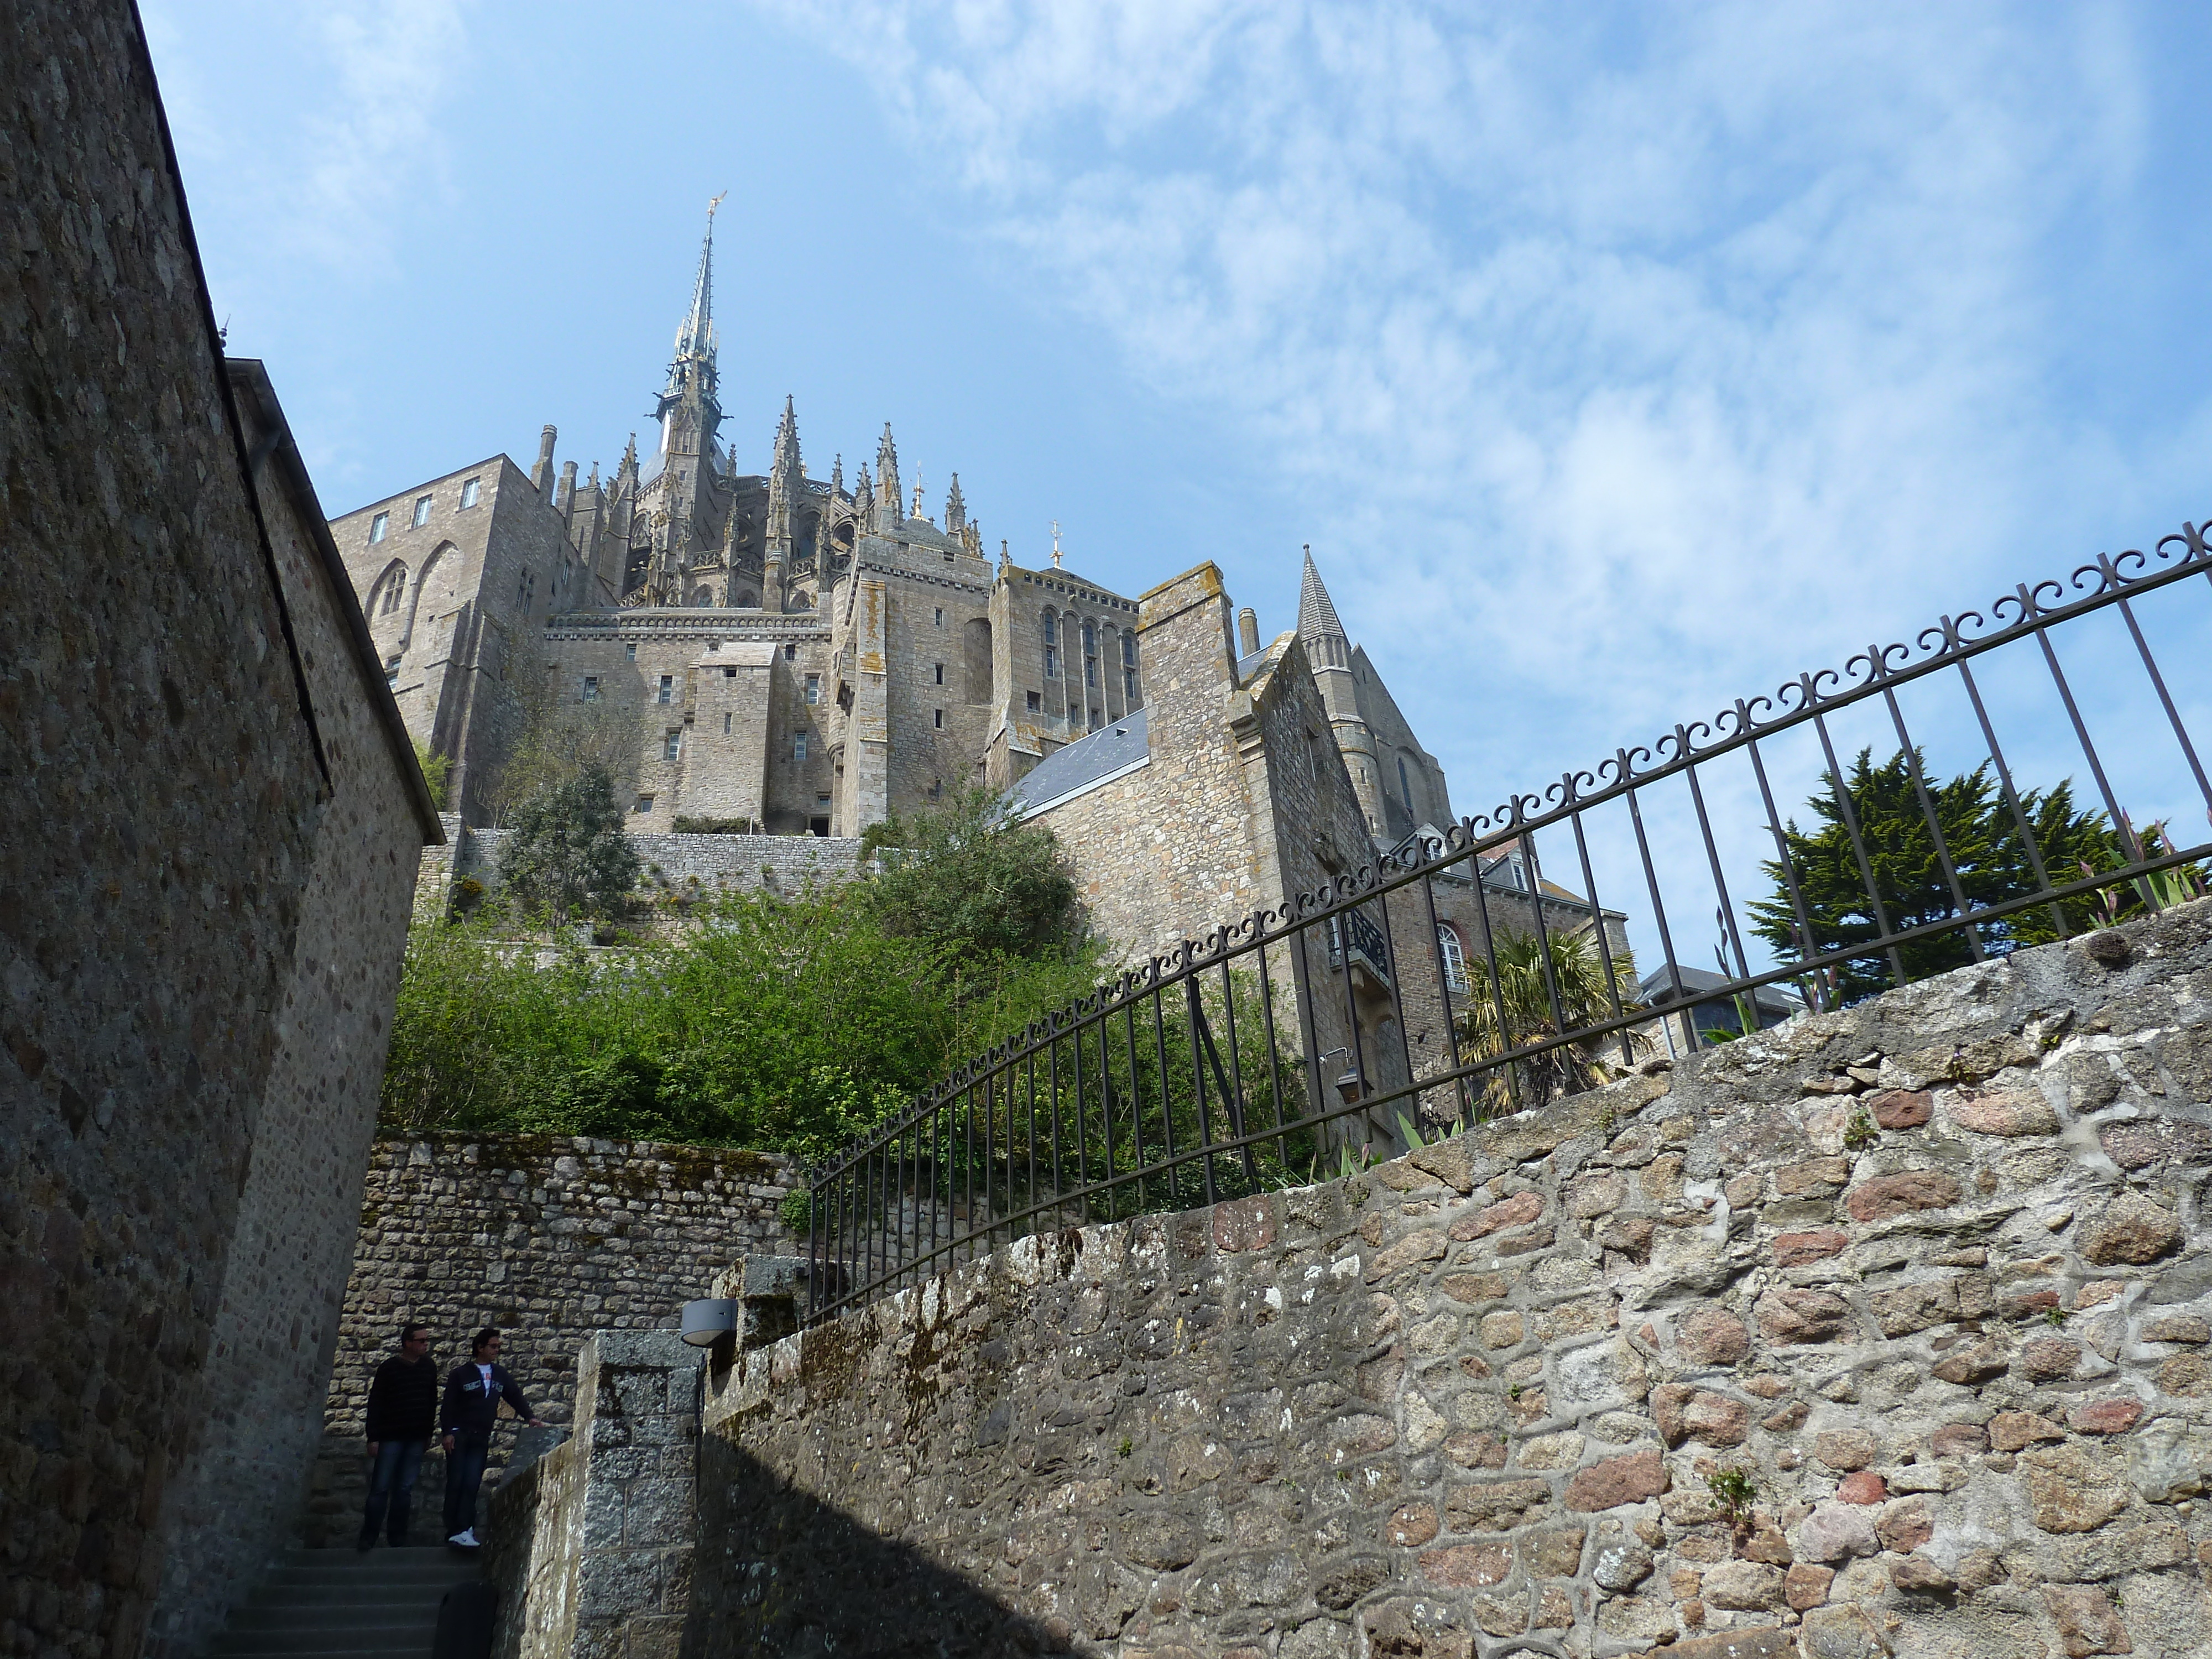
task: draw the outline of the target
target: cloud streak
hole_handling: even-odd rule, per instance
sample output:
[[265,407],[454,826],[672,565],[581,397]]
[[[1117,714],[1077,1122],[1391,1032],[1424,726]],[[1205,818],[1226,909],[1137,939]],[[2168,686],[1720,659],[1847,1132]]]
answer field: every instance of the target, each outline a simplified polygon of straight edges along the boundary
[[[2162,528],[2112,525],[2099,503],[2170,489],[2185,464],[2179,441],[2094,431],[2053,398],[2063,316],[2056,277],[2131,187],[2147,144],[2142,48],[2112,13],[2024,29],[1990,15],[1851,7],[1465,10],[1404,3],[1052,5],[1005,0],[825,0],[773,9],[853,58],[908,143],[1067,313],[1105,333],[1155,393],[1240,427],[1292,492],[1353,629],[1379,640],[1395,689],[1468,793],[1492,793],[1478,775],[1534,773],[1731,696],[2094,550],[2075,538]],[[1468,707],[1528,717],[1468,722]]]

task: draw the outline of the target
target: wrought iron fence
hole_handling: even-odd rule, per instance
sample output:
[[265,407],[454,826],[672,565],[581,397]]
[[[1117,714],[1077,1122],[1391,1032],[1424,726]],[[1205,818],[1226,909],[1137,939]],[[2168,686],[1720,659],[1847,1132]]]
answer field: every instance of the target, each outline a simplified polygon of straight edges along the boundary
[[[2149,597],[2212,568],[2207,528],[2191,524],[2156,542],[2039,583],[1786,684],[1443,830],[1423,829],[1367,866],[1180,945],[980,1058],[811,1174],[809,1320],[817,1322],[1021,1236],[1303,1184],[1403,1146],[1618,1076],[1647,1055],[1726,1040],[1801,1007],[1830,1008],[1917,977],[2191,897],[2212,842],[2180,846],[2166,822],[2136,830],[2123,799],[2212,821],[2212,791],[2185,714],[2212,704],[2212,605]],[[1661,966],[1636,979],[1629,912],[1605,907],[1599,875],[1626,882]],[[1676,945],[1686,920],[1711,909],[1715,969],[1698,969]],[[2085,764],[2094,795],[2076,809],[2071,774]],[[1820,823],[1806,832],[1783,809],[1796,800]],[[2161,668],[2151,634],[2183,644]],[[1745,881],[1765,885],[1743,927]]]

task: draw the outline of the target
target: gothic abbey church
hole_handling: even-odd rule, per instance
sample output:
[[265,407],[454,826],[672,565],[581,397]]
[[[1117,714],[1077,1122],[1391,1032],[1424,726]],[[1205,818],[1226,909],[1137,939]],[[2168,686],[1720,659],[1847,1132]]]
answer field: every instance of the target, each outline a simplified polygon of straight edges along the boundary
[[[1315,726],[1333,740],[1328,772],[1365,832],[1328,860],[1356,864],[1422,824],[1451,822],[1443,774],[1400,715],[1363,651],[1350,644],[1309,557],[1297,631],[1263,648],[1249,610],[1234,625],[1214,572],[1202,625],[1209,665],[1163,674],[1150,595],[1131,599],[1052,562],[1035,569],[987,552],[955,475],[937,520],[903,487],[890,426],[848,485],[840,459],[826,482],[806,476],[793,408],[787,398],[764,475],[743,471],[736,447],[721,446],[709,217],[691,298],[657,403],[658,444],[641,462],[634,435],[611,480],[556,461],[550,425],[529,472],[500,454],[353,512],[331,524],[410,730],[452,763],[450,804],[469,824],[489,822],[494,784],[533,699],[603,700],[639,716],[640,760],[624,789],[635,831],[665,831],[681,816],[747,820],[764,833],[845,836],[977,783],[1018,791],[1030,816],[1045,815],[1148,759],[1177,770],[1146,708],[1165,696],[1229,697],[1294,651]],[[1249,901],[1280,892],[1271,872]],[[1181,604],[1160,625],[1192,626]]]

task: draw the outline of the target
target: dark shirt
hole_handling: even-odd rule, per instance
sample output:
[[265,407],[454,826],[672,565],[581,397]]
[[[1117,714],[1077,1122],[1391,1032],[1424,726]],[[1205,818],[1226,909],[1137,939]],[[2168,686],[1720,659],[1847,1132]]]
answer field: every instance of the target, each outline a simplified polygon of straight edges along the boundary
[[505,1369],[494,1363],[490,1389],[486,1390],[477,1364],[472,1360],[456,1366],[447,1377],[440,1419],[441,1431],[466,1431],[489,1433],[495,1423],[498,1403],[503,1397],[518,1416],[528,1420],[533,1414],[516,1384]]
[[383,1361],[375,1372],[367,1403],[365,1439],[374,1442],[430,1439],[435,1421],[438,1385],[434,1361],[427,1355],[416,1363],[396,1355]]

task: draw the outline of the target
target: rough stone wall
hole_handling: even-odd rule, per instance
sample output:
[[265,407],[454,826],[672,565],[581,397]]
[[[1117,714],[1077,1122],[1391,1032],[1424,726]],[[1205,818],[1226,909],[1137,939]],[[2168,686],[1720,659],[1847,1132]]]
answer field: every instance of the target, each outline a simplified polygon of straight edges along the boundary
[[259,1102],[280,1042],[276,1016],[290,975],[319,819],[328,798],[281,592],[257,523],[196,252],[143,37],[125,0],[18,0],[0,19],[0,1649],[122,1659],[137,1653],[168,1544],[173,1477],[203,1425],[209,1346]]
[[196,1654],[234,1595],[295,1533],[319,1439],[321,1407],[355,1237],[357,1205],[375,1121],[396,985],[426,823],[416,816],[413,753],[386,724],[392,714],[377,664],[357,649],[352,589],[324,560],[325,522],[295,460],[258,363],[231,366],[252,454],[267,456],[255,481],[329,765],[333,793],[321,817],[293,964],[276,1012],[280,1048],[267,1081],[213,1325],[202,1447],[179,1478],[174,1528],[153,1626],[153,1653]]
[[1051,1651],[1158,1658],[1662,1653],[1681,1659],[2212,1653],[2205,1579],[2212,1538],[2212,1253],[2199,1206],[2212,1164],[2212,902],[1975,967],[1482,1127],[1345,1182],[1036,1239],[709,1372],[694,1606],[701,1654]]
[[495,1659],[678,1659],[690,1606],[701,1374],[707,1355],[670,1332],[604,1332],[588,1340],[579,1352],[575,1430],[572,1439],[520,1472],[485,1512],[488,1573],[511,1614],[501,1622]]
[[[365,1496],[362,1423],[370,1380],[406,1320],[430,1324],[441,1374],[466,1358],[469,1336],[486,1323],[507,1332],[502,1358],[541,1417],[556,1425],[569,1421],[574,1393],[574,1353],[595,1332],[674,1328],[680,1303],[705,1294],[716,1270],[736,1258],[792,1246],[778,1211],[795,1181],[790,1164],[777,1156],[738,1151],[552,1137],[378,1141],[370,1159],[357,1242],[325,1397],[325,1438],[309,1511],[309,1543],[349,1541]],[[433,1450],[417,1489],[418,1505],[442,1491],[442,1459]],[[495,1443],[493,1479],[505,1462],[505,1439]]]
[[[809,836],[631,835],[629,842],[640,862],[641,889],[686,891],[694,884],[710,890],[751,891],[763,890],[789,896],[802,892],[810,883],[851,880],[860,871],[860,841],[849,838]],[[422,870],[433,892],[442,894],[452,880],[471,876],[489,888],[497,886],[500,850],[510,831],[470,830],[459,836],[459,854],[449,860],[425,860]]]

